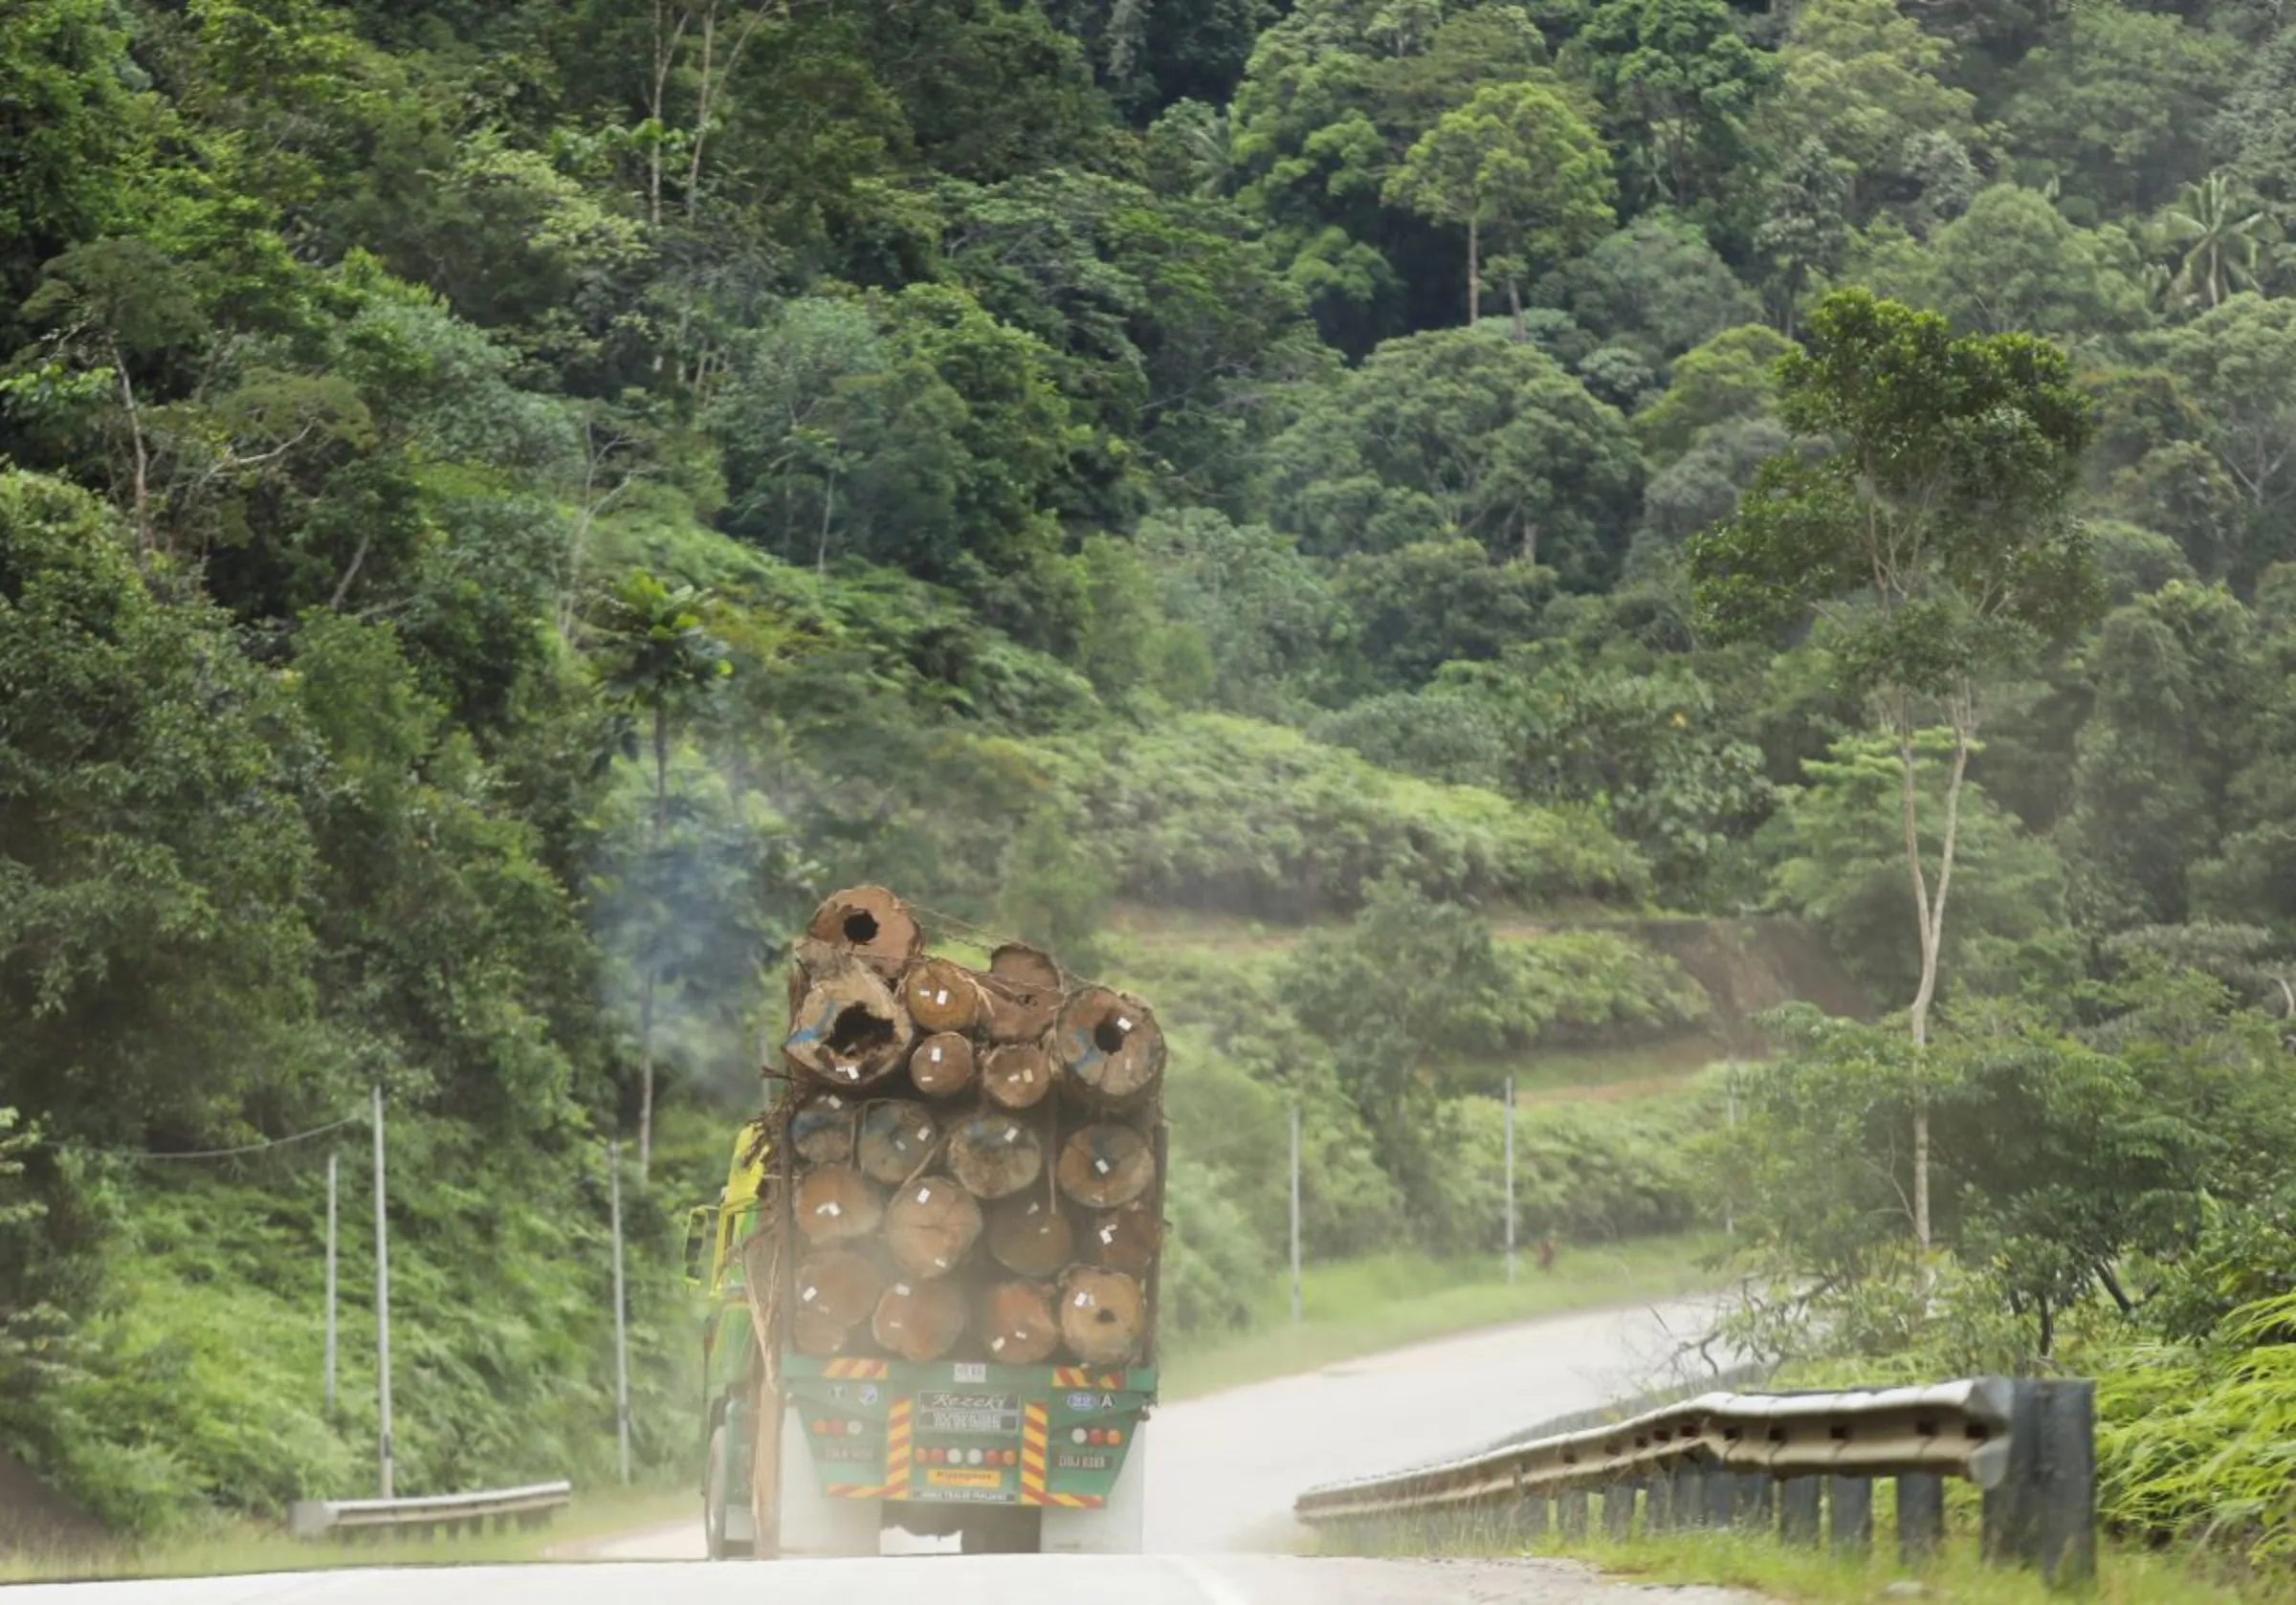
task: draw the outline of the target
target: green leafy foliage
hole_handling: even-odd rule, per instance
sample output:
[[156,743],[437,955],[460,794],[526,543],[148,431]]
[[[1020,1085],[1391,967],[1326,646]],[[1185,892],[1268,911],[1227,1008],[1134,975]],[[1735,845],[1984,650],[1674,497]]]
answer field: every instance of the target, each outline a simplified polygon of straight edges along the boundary
[[1490,792],[1436,784],[1379,770],[1345,752],[1317,745],[1292,732],[1225,715],[1194,714],[1138,735],[1116,735],[1071,746],[1060,761],[1075,802],[1079,833],[1103,854],[1128,893],[1146,901],[1289,918],[1358,907],[1374,880],[1395,876],[1429,896],[1536,903],[1555,897],[1632,894],[1646,872],[1638,857],[1584,807],[1523,807]]
[[[1175,1328],[1249,1321],[1282,1245],[1288,1201],[1265,1161],[1299,1102],[1312,1255],[1491,1245],[1498,1077],[1523,1056],[1695,1032],[1699,990],[1623,935],[1572,928],[1589,905],[1794,912],[1924,1031],[1795,1028],[1777,1088],[1737,1087],[1743,1176],[1689,1140],[1731,1119],[1731,1082],[1644,1109],[1523,1110],[1524,1230],[1594,1238],[1683,1225],[1730,1182],[1741,1242],[1780,1290],[1760,1341],[1908,1374],[2135,1352],[2262,1420],[2268,1327],[2207,1328],[2286,1293],[2285,1024],[2296,935],[2296,535],[2290,336],[2296,27],[2267,4],[1667,0],[880,3],[18,0],[0,39],[0,1436],[80,1499],[132,1525],[355,1484],[372,1421],[315,1414],[310,1148],[168,1168],[102,1154],[237,1148],[337,1119],[380,1077],[405,1136],[407,1466],[440,1483],[605,1464],[598,1139],[659,1130],[640,1218],[641,1460],[691,1471],[683,1307],[661,1280],[661,1218],[715,1176],[779,1005],[762,978],[822,890],[864,878],[1135,979],[1173,1026]],[[2235,1532],[2271,1565],[2285,1528],[2249,1437],[2222,1458],[2179,1446],[2137,1378],[2113,1497],[2148,1533]],[[1144,962],[1122,934],[1176,904],[1203,948]],[[1921,1122],[1936,1176],[1931,1258],[1904,1242]],[[1231,952],[1202,910],[1275,922]]]
[[1343,381],[1311,397],[1298,422],[1270,447],[1276,526],[1297,535],[1306,549],[1321,553],[1378,552],[1428,540],[1474,539],[1495,553],[1549,563],[1568,583],[1593,586],[1615,570],[1642,472],[1623,420],[1542,352],[1478,330],[1456,330],[1389,342]]

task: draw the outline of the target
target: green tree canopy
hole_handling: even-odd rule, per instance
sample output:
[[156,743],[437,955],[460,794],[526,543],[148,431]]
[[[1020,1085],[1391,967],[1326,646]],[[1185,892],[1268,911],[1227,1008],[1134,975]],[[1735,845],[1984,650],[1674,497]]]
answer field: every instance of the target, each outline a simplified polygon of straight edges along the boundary
[[1270,447],[1276,522],[1314,552],[1381,551],[1436,539],[1471,538],[1492,552],[1549,564],[1570,584],[1589,584],[1612,571],[1623,545],[1642,473],[1624,421],[1540,351],[1479,330],[1456,330],[1388,342],[1345,380],[1306,398],[1300,420]]

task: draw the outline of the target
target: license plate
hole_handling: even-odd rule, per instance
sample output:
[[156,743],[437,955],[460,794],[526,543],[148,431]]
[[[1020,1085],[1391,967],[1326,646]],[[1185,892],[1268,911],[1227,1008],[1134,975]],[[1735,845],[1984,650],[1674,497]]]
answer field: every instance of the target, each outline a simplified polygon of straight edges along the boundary
[[922,1433],[977,1435],[1016,1435],[1022,1430],[1022,1412],[1017,1395],[976,1395],[927,1393],[918,1396],[915,1429]]

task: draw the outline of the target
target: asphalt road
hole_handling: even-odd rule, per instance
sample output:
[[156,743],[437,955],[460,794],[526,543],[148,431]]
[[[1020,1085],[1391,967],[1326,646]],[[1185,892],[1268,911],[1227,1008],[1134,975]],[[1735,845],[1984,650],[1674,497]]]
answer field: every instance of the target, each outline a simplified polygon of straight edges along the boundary
[[1761,1605],[1746,1596],[1713,1589],[1645,1589],[1601,1581],[1574,1564],[1548,1561],[1466,1562],[1240,1557],[1200,1561],[1176,1557],[954,1556],[945,1558],[788,1561],[763,1568],[656,1562],[334,1572],[167,1581],[32,1585],[0,1590],[10,1605],[652,1605],[656,1601],[688,1605]]
[[1762,1605],[1749,1596],[1712,1589],[1653,1589],[1607,1581],[1569,1562],[1316,1558],[1291,1552],[1302,1537],[1288,1518],[1292,1498],[1310,1484],[1436,1459],[1665,1378],[1679,1334],[1698,1327],[1698,1306],[1557,1318],[1418,1347],[1160,1408],[1151,1430],[1147,1556],[981,1556],[781,1562],[766,1568],[678,1564],[702,1556],[698,1523],[584,1548],[585,1564],[324,1572],[251,1577],[23,1586],[0,1590],[0,1605],[754,1605],[762,1596],[784,1605]]
[[[1201,1555],[1290,1551],[1305,1538],[1289,1516],[1294,1495],[1313,1484],[1398,1468],[1478,1447],[1509,1431],[1621,1396],[1667,1376],[1680,1336],[1701,1329],[1704,1306],[1682,1303],[1629,1310],[1558,1317],[1451,1338],[1158,1408],[1150,1427],[1146,1544],[1154,1553]],[[701,1558],[699,1520],[594,1547],[594,1558],[636,1561]]]

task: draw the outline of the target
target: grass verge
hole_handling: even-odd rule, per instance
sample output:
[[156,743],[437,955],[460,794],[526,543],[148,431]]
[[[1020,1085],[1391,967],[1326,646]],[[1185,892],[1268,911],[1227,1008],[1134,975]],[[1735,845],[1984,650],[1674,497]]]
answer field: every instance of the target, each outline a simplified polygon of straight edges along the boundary
[[[1975,1534],[1954,1534],[1936,1561],[1914,1572],[1904,1570],[1878,1538],[1874,1553],[1864,1563],[1791,1549],[1760,1539],[1708,1533],[1656,1535],[1620,1543],[1602,1541],[1572,1546],[1566,1553],[1623,1578],[1668,1585],[1700,1584],[1733,1587],[1793,1605],[1867,1605],[1889,1598],[1889,1585],[1909,1578],[1920,1585],[1919,1598],[1955,1605],[2060,1605],[2068,1595],[2049,1589],[2035,1572],[1987,1566],[1977,1558]],[[2106,1605],[2290,1605],[2296,1590],[2257,1579],[2224,1580],[2203,1575],[2188,1557],[2106,1546],[2100,1552],[2096,1588],[2080,1596]]]
[[1293,1374],[1422,1341],[1553,1314],[1597,1309],[1703,1290],[1719,1285],[1709,1265],[1716,1241],[1703,1235],[1648,1239],[1608,1247],[1564,1249],[1546,1272],[1526,1253],[1513,1285],[1505,1283],[1502,1266],[1490,1257],[1445,1263],[1399,1253],[1306,1268],[1303,1274],[1301,1323],[1290,1322],[1288,1285],[1270,1290],[1251,1328],[1229,1337],[1173,1346],[1164,1358],[1162,1396],[1174,1400]]
[[642,1530],[696,1515],[699,1500],[693,1489],[679,1484],[583,1493],[545,1528],[476,1536],[390,1539],[367,1543],[307,1542],[291,1539],[276,1526],[249,1521],[181,1538],[88,1550],[0,1554],[0,1583],[221,1575],[368,1567],[530,1562],[571,1544]]

